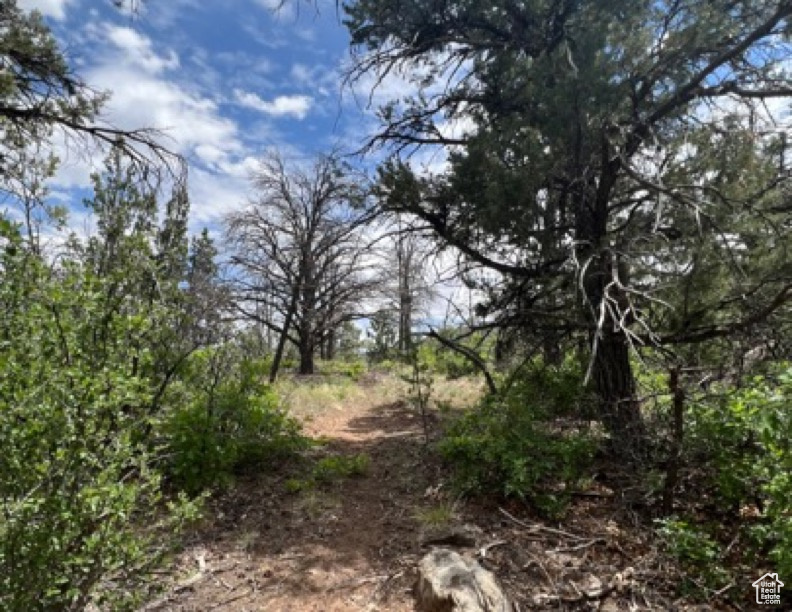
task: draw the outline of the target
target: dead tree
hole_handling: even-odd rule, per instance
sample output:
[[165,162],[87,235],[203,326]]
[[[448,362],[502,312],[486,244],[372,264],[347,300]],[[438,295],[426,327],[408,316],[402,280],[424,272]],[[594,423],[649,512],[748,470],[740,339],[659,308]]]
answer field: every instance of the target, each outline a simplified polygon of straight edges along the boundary
[[[227,220],[227,238],[233,253],[231,260],[236,269],[236,303],[240,313],[274,331],[279,337],[271,375],[275,379],[287,342],[294,344],[299,352],[300,374],[312,374],[314,370],[314,355],[321,345],[343,322],[360,316],[359,305],[365,300],[373,284],[371,276],[366,274],[366,255],[364,229],[375,215],[368,205],[365,181],[334,154],[319,157],[310,165],[287,165],[276,153],[263,160],[253,180],[255,195],[248,209],[230,215]],[[265,320],[260,315],[270,313]]]

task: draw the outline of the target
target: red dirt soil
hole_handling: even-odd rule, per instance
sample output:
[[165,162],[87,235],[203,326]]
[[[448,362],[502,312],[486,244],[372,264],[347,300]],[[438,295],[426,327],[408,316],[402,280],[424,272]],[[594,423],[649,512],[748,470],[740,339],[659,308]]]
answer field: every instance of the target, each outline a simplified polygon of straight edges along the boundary
[[423,495],[429,485],[420,419],[401,403],[373,407],[354,402],[348,409],[320,414],[305,426],[308,434],[328,440],[322,453],[345,455],[367,454],[371,465],[366,475],[344,478],[309,492],[287,493],[283,478],[261,476],[240,481],[208,510],[215,517],[194,536],[194,541],[179,558],[175,583],[166,596],[147,606],[147,610],[295,611],[412,610],[411,582],[415,579],[411,571],[421,553],[415,511],[422,504]]

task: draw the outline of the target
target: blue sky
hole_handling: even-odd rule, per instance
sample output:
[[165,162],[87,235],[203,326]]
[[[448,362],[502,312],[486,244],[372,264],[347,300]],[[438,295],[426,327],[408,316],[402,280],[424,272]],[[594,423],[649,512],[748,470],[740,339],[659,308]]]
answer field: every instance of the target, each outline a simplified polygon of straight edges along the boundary
[[[330,150],[335,145],[351,151],[359,146],[375,124],[372,112],[367,110],[369,83],[360,83],[354,91],[342,87],[342,73],[349,60],[349,39],[333,0],[290,0],[278,11],[278,0],[225,0],[214,2],[191,0],[147,0],[135,18],[115,8],[109,0],[17,0],[24,9],[42,11],[75,70],[92,87],[113,93],[104,111],[104,119],[121,128],[161,128],[168,136],[166,144],[189,160],[193,232],[204,226],[216,226],[226,212],[244,205],[249,191],[248,180],[257,160],[267,149],[277,148],[288,160]],[[54,197],[74,202],[74,195],[89,185],[89,173],[103,157],[60,145],[55,148],[63,163],[52,184]],[[398,83],[384,86],[378,97],[391,95]]]

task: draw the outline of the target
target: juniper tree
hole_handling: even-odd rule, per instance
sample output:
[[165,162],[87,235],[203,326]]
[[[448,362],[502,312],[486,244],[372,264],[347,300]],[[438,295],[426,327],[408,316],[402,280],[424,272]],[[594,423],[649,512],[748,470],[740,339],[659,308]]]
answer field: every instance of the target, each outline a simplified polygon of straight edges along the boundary
[[589,376],[599,396],[601,416],[618,440],[639,439],[642,423],[629,351],[642,345],[679,346],[748,333],[782,311],[792,296],[792,281],[784,229],[789,223],[789,153],[783,133],[790,119],[781,111],[792,93],[788,72],[791,2],[787,0],[620,2],[550,0],[481,2],[357,0],[344,5],[358,60],[350,78],[373,74],[379,79],[395,72],[412,81],[418,93],[395,100],[380,109],[381,128],[369,145],[384,145],[401,154],[426,146],[445,146],[450,153],[450,170],[438,177],[417,176],[399,159],[382,168],[383,195],[412,190],[416,197],[392,199],[390,207],[419,216],[469,261],[498,273],[481,313],[557,338],[585,337],[590,353]]

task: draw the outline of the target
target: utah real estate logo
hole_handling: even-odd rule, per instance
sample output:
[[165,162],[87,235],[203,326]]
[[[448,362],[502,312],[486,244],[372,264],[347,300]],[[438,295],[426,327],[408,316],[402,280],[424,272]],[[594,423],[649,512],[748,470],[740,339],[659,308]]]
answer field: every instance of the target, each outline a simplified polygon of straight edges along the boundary
[[751,585],[756,589],[756,602],[761,605],[780,605],[781,601],[781,597],[780,593],[781,589],[785,584],[779,580],[777,573],[769,573],[769,571]]

